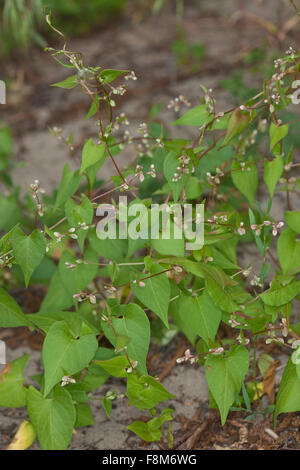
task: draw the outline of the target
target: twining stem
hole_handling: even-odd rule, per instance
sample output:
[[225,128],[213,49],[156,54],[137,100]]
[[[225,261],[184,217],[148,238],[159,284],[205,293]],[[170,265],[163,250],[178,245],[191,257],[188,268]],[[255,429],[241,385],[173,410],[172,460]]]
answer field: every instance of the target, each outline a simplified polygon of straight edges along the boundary
[[291,5],[292,5],[295,10],[296,14],[300,16],[300,10],[298,10],[298,9],[294,1],[295,0],[290,0]]

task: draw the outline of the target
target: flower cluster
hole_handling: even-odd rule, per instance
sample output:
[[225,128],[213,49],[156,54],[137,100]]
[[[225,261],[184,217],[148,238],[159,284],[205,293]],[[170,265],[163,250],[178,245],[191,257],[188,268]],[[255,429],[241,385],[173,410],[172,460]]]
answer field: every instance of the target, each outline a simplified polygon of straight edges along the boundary
[[265,227],[272,226],[272,235],[275,236],[278,234],[278,230],[282,228],[284,226],[284,222],[280,221],[281,222],[274,222],[267,220],[266,220],[261,224],[253,224],[251,225],[251,229],[255,231],[255,235],[259,236],[261,233],[262,227],[267,226]]
[[[179,164],[176,169],[177,170],[174,174],[172,180],[173,182],[177,182],[178,181],[182,178],[183,174],[189,174],[190,172],[189,164],[190,162],[190,157],[189,157],[185,155],[182,155],[178,158]],[[194,173],[194,167],[192,164],[191,172]]]
[[219,355],[223,353],[224,352],[224,348],[223,347],[219,347],[214,349],[213,348],[209,349],[209,353],[215,355]]
[[123,393],[119,393],[116,391],[107,391],[106,395],[105,396],[106,399],[109,400],[120,399],[124,398],[124,394]]
[[63,375],[62,380],[61,386],[63,387],[71,383],[76,383],[76,380],[73,378],[69,376],[64,376]]
[[134,71],[131,71],[130,74],[129,74],[124,77],[126,81],[131,80],[136,81],[137,79],[137,78]]
[[[56,239],[56,242],[60,243],[62,239],[66,236],[68,236],[73,239],[77,241],[78,237],[76,233],[76,229],[75,227],[71,227],[68,231],[68,233],[61,234],[61,233],[56,231],[53,234]],[[84,230],[88,230],[89,228],[89,227],[86,223],[82,222],[83,223],[78,223],[78,227]]]
[[296,52],[292,46],[288,46],[290,47],[285,51],[286,55],[288,55],[293,59],[296,53]]
[[133,372],[133,370],[137,367],[138,363],[137,361],[133,361],[131,366],[125,369],[128,374]]
[[247,172],[251,171],[251,170],[250,166],[246,166],[246,163],[244,162],[240,162],[240,167],[241,171],[249,171]]
[[143,166],[139,165],[136,166],[135,172],[135,176],[139,178],[140,182],[143,182],[145,177],[145,174],[148,175],[149,175],[153,178],[156,178],[156,175],[154,163],[150,165],[150,170],[145,173],[144,174],[143,170]]
[[254,276],[250,282],[251,287],[252,286],[263,287],[263,283],[262,285],[261,280],[259,276],[255,275]]
[[289,332],[288,327],[287,320],[286,318],[282,318],[280,325],[282,329],[282,335],[285,337],[289,336],[288,335],[288,330]]
[[[268,323],[266,327],[266,332],[268,336],[266,340],[265,341],[266,344],[276,343],[281,345],[284,344],[284,339],[280,337],[277,337],[276,334],[277,327],[276,326],[271,324],[272,323]],[[285,325],[281,324],[282,329],[284,329],[286,327],[286,323]],[[284,331],[284,333],[288,333],[288,331]]]
[[244,227],[244,222],[241,222],[240,225],[237,230],[238,234],[241,236],[245,235],[246,231]]
[[240,326],[242,326],[242,324],[236,320],[234,315],[231,315],[230,320],[228,322],[231,326],[233,328]]
[[66,265],[67,269],[73,269],[77,267],[77,264],[69,263],[71,262],[65,262],[65,267]]
[[134,141],[133,140],[132,136],[129,130],[127,129],[124,131],[123,140],[129,144],[130,144]]
[[97,300],[95,295],[93,294],[89,294],[85,292],[80,292],[73,295],[74,300],[75,298],[78,302],[82,302],[86,300],[90,300],[89,301],[92,305],[96,304]]
[[149,136],[147,124],[144,122],[140,124],[138,130],[139,133],[142,133],[144,138],[148,138]]
[[191,105],[189,101],[182,95],[178,95],[180,96],[176,97],[170,101],[167,107],[169,108],[167,109],[174,109],[175,112],[177,112],[180,110],[180,106],[183,105],[187,106],[188,107]]
[[288,190],[290,188],[292,189],[294,184],[298,181],[297,180],[295,177],[291,177],[287,179],[283,177],[281,178],[280,178],[279,182],[282,184],[286,184],[286,183],[291,186],[288,186]]
[[249,338],[245,338],[245,337],[241,335],[241,333],[236,337],[238,338],[236,338],[239,343],[243,345],[248,345],[250,343],[250,339]]
[[217,215],[213,215],[212,218],[208,218],[207,222],[212,224],[223,223],[221,222],[226,222],[228,221],[228,217],[227,214],[215,214]]
[[244,277],[248,277],[252,269],[252,267],[250,266],[248,267],[242,271],[242,273]]
[[196,362],[197,358],[197,356],[193,356],[190,351],[190,349],[187,349],[183,357],[177,358],[176,362],[178,363],[189,362],[191,363],[189,364],[194,364]]
[[207,105],[206,108],[209,113],[214,112],[215,102],[215,101],[211,95],[213,91],[212,88],[206,89],[206,88],[202,86],[202,88],[205,92],[204,100],[206,105]]
[[106,286],[105,284],[104,289],[108,294],[112,294],[116,292],[117,288],[116,290],[116,287],[112,286]]
[[275,93],[271,95],[271,97],[274,102],[274,103],[278,105],[280,102],[280,95],[277,93]]
[[212,185],[219,185],[221,181],[220,182],[220,177],[224,176],[224,175],[223,171],[219,168],[216,168],[216,175],[214,176],[209,172],[206,173],[207,178],[208,182]]
[[39,216],[43,216],[44,214],[43,210],[42,205],[39,198],[39,193],[44,195],[45,191],[44,189],[40,187],[40,183],[38,179],[35,179],[33,183],[30,184],[30,188],[32,192],[32,197],[34,200],[36,204],[37,211]]
[[142,281],[133,280],[132,283],[135,284],[136,284],[140,287],[145,287],[146,284]]
[[116,95],[120,95],[121,96],[125,94],[126,90],[125,86],[123,85],[121,85],[117,87],[112,87],[112,93]]
[[130,125],[130,122],[127,117],[125,113],[123,112],[118,116],[116,117],[113,125],[113,129],[115,130],[119,130],[121,124],[125,125],[126,126]]
[[65,234],[61,234],[60,232],[54,232],[53,234],[56,239],[57,242],[60,243],[62,239],[63,237],[64,239]]

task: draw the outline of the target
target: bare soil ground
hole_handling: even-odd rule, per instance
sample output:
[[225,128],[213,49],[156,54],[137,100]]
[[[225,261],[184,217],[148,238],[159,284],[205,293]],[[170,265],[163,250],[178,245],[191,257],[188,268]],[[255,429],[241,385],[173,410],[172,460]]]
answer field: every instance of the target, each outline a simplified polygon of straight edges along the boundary
[[[107,68],[134,69],[139,80],[132,83],[127,94],[120,99],[121,106],[119,112],[126,112],[131,122],[130,130],[134,133],[140,123],[147,117],[150,106],[158,102],[164,103],[162,119],[168,121],[174,117],[167,107],[169,100],[182,92],[193,104],[197,104],[197,96],[201,93],[200,84],[213,88],[218,110],[228,109],[234,103],[231,95],[220,86],[220,80],[231,76],[232,71],[242,65],[243,55],[266,40],[269,47],[284,51],[287,46],[296,44],[299,39],[299,28],[290,29],[283,38],[273,35],[268,31],[268,20],[282,26],[294,15],[285,0],[255,0],[246,2],[231,0],[203,0],[198,7],[187,2],[184,25],[189,41],[204,43],[205,54],[198,71],[194,72],[189,66],[176,67],[171,48],[176,35],[175,16],[166,11],[155,18],[151,16],[134,22],[126,18],[103,31],[96,31],[88,37],[70,40],[69,48],[83,52],[86,63]],[[37,177],[48,192],[58,185],[62,169],[67,160],[73,168],[78,167],[82,142],[88,136],[97,136],[93,122],[82,119],[90,105],[87,98],[76,90],[67,91],[49,86],[65,78],[66,72],[46,53],[35,51],[30,69],[21,67],[20,63],[3,64],[7,74],[16,80],[8,98],[8,105],[0,115],[12,126],[15,138],[15,162],[26,162],[26,166],[14,171],[15,180],[23,189]],[[300,449],[300,414],[280,415],[275,436],[267,430],[273,429],[271,417],[262,418],[258,415],[253,421],[245,421],[243,413],[231,413],[225,427],[221,426],[218,412],[208,408],[208,392],[203,368],[175,365],[175,359],[181,355],[187,346],[183,335],[178,335],[167,347],[161,348],[152,343],[149,356],[149,372],[161,377],[161,381],[176,398],[166,404],[175,408],[174,449]],[[167,448],[167,441],[149,446],[125,428],[134,419],[146,417],[144,413],[129,407],[126,399],[118,401],[109,421],[102,408],[101,399],[108,389],[124,390],[123,382],[110,379],[94,396],[91,404],[96,426],[78,429],[72,438],[71,449],[128,449]],[[42,337],[25,329],[0,329],[0,339],[7,341],[9,361],[29,352],[31,356],[26,375],[29,384],[31,375],[41,370],[40,359]],[[0,448],[5,449],[27,412],[23,409],[11,410],[1,408],[0,413]],[[26,312],[37,311],[45,290],[37,286],[26,291],[11,292]],[[71,155],[63,144],[50,134],[48,127],[61,126],[66,137],[72,130],[75,138],[75,150]],[[123,168],[135,158],[135,153],[129,148],[118,157]],[[274,350],[274,357],[280,361],[277,374],[277,385],[287,358],[283,352]],[[255,253],[245,250],[240,262],[245,266],[254,259]],[[101,178],[107,179],[114,171],[109,161],[101,170]],[[274,209],[280,214],[285,208],[283,200],[279,198]],[[255,85],[256,78],[248,72],[247,80]],[[31,449],[40,449],[37,441]],[[268,400],[263,397],[264,407]]]

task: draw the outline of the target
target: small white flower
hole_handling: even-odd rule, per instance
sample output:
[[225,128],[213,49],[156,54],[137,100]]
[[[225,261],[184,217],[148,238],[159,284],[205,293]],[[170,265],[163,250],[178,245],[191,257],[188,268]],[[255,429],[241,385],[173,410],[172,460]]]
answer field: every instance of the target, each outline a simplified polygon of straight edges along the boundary
[[77,267],[77,265],[75,264],[73,264],[69,262],[65,262],[65,264],[67,268],[68,269],[72,269]]
[[135,369],[138,363],[139,362],[135,361],[132,363],[132,368],[131,366],[126,369],[125,369],[127,373],[132,373],[133,371],[133,369]]
[[135,81],[136,79],[137,81],[137,78],[134,71],[131,71],[130,74],[129,74],[124,77],[126,81],[131,80]]
[[173,268],[175,272],[180,273],[184,270],[183,269],[181,266],[174,266]]
[[96,304],[96,302],[97,300],[95,295],[91,294],[90,296],[89,294],[89,300],[91,304]]
[[183,357],[177,359],[176,362],[179,363],[186,362],[190,362],[192,364],[196,362],[197,357],[192,355],[190,351],[190,349],[187,349]]
[[242,222],[241,221],[240,226],[237,230],[237,231],[241,237],[242,236],[245,235],[246,231],[244,227],[244,223]]
[[61,242],[61,241],[64,236],[64,234],[60,234],[59,232],[54,232],[54,236],[56,237],[56,240],[58,243]]
[[282,327],[282,335],[285,337],[289,336],[288,335],[288,327],[286,318],[282,318],[280,326]]
[[63,387],[71,383],[76,383],[76,380],[73,378],[69,376],[64,376],[63,375],[62,380],[61,386]]
[[117,289],[113,286],[104,286],[104,288],[107,292],[111,294],[112,293],[116,292]]
[[250,282],[251,285],[254,286],[262,287],[263,286],[261,282],[260,277],[259,277],[256,275],[254,275],[254,276]]
[[238,326],[241,326],[241,323],[237,322],[234,317],[233,315],[232,315],[229,321],[229,324],[234,328]]
[[246,277],[248,277],[250,273],[252,268],[250,267],[242,271],[242,274]]
[[224,348],[222,347],[218,347],[220,348],[213,349],[209,349],[209,353],[213,354],[214,355],[218,355],[223,353],[224,352]]
[[86,293],[82,292],[78,293],[77,293],[73,295],[73,298],[77,300],[79,302],[81,302],[85,300],[86,298]]
[[272,337],[274,338],[270,337],[272,338],[267,338],[265,342],[266,344],[277,343],[284,344],[284,342],[283,338],[278,338]]

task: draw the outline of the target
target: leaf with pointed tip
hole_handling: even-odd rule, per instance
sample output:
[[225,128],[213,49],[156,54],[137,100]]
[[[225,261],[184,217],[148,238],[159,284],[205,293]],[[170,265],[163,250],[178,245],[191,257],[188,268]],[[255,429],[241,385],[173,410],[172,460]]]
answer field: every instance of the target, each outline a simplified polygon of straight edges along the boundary
[[233,182],[236,187],[249,201],[252,206],[254,206],[255,200],[255,195],[258,185],[258,175],[256,166],[253,158],[249,158],[244,167],[242,167],[239,161],[233,159],[231,170],[231,177]]
[[277,246],[278,256],[283,273],[287,273],[291,271],[299,269],[300,249],[300,240],[296,237],[296,233],[288,227],[282,231],[278,239]]
[[76,418],[76,412],[71,395],[64,389],[59,386],[55,388],[51,397],[46,398],[37,390],[30,385],[27,395],[27,408],[30,419],[35,429],[42,449],[45,450],[66,450],[71,440]]
[[270,161],[265,161],[264,166],[264,180],[268,187],[271,197],[273,197],[275,189],[275,188],[282,174],[284,166],[283,160],[282,156],[277,156],[277,157]]
[[68,198],[72,196],[77,190],[80,184],[81,176],[78,170],[73,173],[67,163],[64,167],[60,184],[57,193],[54,209],[57,209],[63,205],[64,205]]
[[32,232],[31,235],[27,236],[24,233],[18,226],[12,232],[11,240],[14,254],[17,264],[19,264],[24,274],[25,282],[26,287],[28,287],[29,281],[33,272],[41,263],[43,259],[46,252],[46,241],[44,235],[37,229]]
[[85,142],[82,152],[82,162],[80,170],[81,175],[87,168],[88,168],[93,165],[100,162],[104,162],[106,156],[105,151],[105,145],[103,144],[99,145],[95,145],[92,139],[90,139]]
[[29,358],[29,354],[27,354],[7,364],[3,371],[0,374],[0,406],[4,407],[8,407],[15,408],[22,407],[26,405],[26,397],[27,389],[23,386],[24,380],[23,373],[26,366]]
[[244,346],[233,346],[225,356],[221,355],[209,355],[205,363],[205,371],[208,384],[211,393],[218,406],[221,416],[222,425],[224,425],[230,408],[234,402],[235,395],[239,393],[246,374],[249,367],[249,352]]
[[100,72],[100,76],[103,81],[103,84],[109,84],[121,75],[130,73],[130,71],[128,70],[123,70],[109,69],[105,69]]
[[26,326],[30,325],[30,323],[26,316],[22,311],[19,306],[15,301],[4,289],[0,288],[0,327],[13,327]]
[[127,382],[127,395],[130,401],[130,405],[136,407],[140,409],[151,409],[155,407],[158,403],[174,398],[157,380],[152,377],[148,376],[143,376],[139,377],[134,374],[129,374]]
[[280,413],[295,412],[300,411],[300,383],[299,379],[297,375],[297,370],[296,365],[292,361],[290,357],[286,366],[282,377],[277,395],[276,404],[274,415],[274,423],[276,424],[277,417]]
[[65,80],[55,83],[56,84],[52,84],[52,86],[58,87],[66,89],[71,89],[77,86],[78,82],[78,76],[76,75],[78,74],[67,77]]
[[76,338],[72,335],[66,321],[58,321],[51,326],[45,339],[42,352],[42,359],[45,371],[45,384],[44,395],[47,396],[51,389],[66,375],[72,375],[80,371],[90,363],[96,352],[98,345],[95,335],[89,334]]
[[209,116],[209,114],[207,111],[207,107],[204,103],[204,105],[200,105],[193,108],[189,110],[182,116],[177,120],[172,123],[174,125],[179,125],[202,127],[207,121]]
[[214,341],[221,319],[222,311],[216,306],[207,292],[205,292],[197,297],[188,296],[182,293],[177,302],[172,302],[171,306],[171,314],[173,317],[175,322],[178,326],[187,336],[194,345],[197,335],[203,338],[207,344],[210,340]]
[[147,316],[141,307],[131,302],[130,304],[126,305],[124,309],[120,310],[120,317],[114,316],[111,319],[114,329],[106,322],[102,321],[102,327],[105,335],[114,346],[116,349],[118,342],[118,338],[122,337],[123,338],[127,337],[126,351],[130,359],[138,363],[137,368],[141,373],[145,374],[147,373],[146,362],[147,355],[150,342],[150,324]]
[[284,305],[288,303],[296,297],[300,291],[300,281],[294,281],[287,285],[273,290],[269,290],[260,295],[260,297],[266,305],[269,305],[274,307],[278,307]]
[[289,228],[295,232],[299,234],[300,234],[300,211],[287,211],[284,213],[286,222]]
[[243,111],[238,108],[233,111],[230,115],[228,122],[227,128],[227,132],[224,140],[221,146],[221,148],[225,147],[231,140],[245,130],[248,126],[255,115],[255,112],[251,115],[249,111]]
[[131,283],[131,288],[135,296],[147,307],[151,310],[162,320],[164,324],[168,327],[168,311],[170,295],[170,286],[169,281],[165,273],[159,274],[158,273],[164,271],[160,266],[154,266],[152,274],[158,274],[143,281],[145,285],[144,287]]
[[270,140],[270,150],[271,152],[276,145],[276,144],[282,140],[288,133],[289,127],[287,124],[283,125],[278,125],[272,122],[270,126],[269,132]]
[[125,377],[128,375],[125,369],[129,367],[129,362],[125,356],[117,356],[112,358],[103,360],[96,360],[93,362],[101,367],[110,374],[115,377]]

